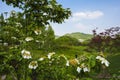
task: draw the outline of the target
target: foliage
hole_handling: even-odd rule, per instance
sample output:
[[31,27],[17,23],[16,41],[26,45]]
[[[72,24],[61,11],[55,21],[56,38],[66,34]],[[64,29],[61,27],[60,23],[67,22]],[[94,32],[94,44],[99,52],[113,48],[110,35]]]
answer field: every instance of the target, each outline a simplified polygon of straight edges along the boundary
[[92,39],[90,43],[90,47],[92,47],[98,51],[106,51],[111,52],[115,51],[113,52],[120,50],[118,46],[120,45],[120,27],[113,27],[109,29],[104,30],[106,31],[104,32],[100,32],[102,33],[97,34],[96,30],[93,30],[94,37]]
[[57,0],[43,0],[45,1],[41,0],[35,0],[37,1],[32,0],[26,1],[22,0],[16,1],[3,0],[1,1],[6,2],[6,4],[10,5],[14,5],[12,6],[17,7],[23,10],[24,12],[24,14],[26,14],[27,21],[29,20],[28,24],[33,22],[34,20],[35,24],[33,25],[39,26],[37,25],[42,26],[49,24],[49,20],[51,22],[60,23],[61,23],[65,20],[63,19],[68,19],[68,18],[71,14],[70,10],[68,8],[66,9],[63,8],[62,5],[59,4],[55,1]]
[[[0,21],[1,19],[0,28],[0,59],[1,57],[0,66],[0,74],[2,78],[4,75],[6,80],[72,80],[84,78],[83,79],[92,80],[90,79],[94,76],[91,74],[97,74],[108,67],[109,63],[106,58],[102,55],[84,53],[83,54],[81,50],[80,56],[78,52],[79,48],[74,46],[78,46],[80,44],[78,40],[77,39],[66,36],[61,37],[55,40],[54,32],[51,27],[50,22],[59,23],[61,23],[71,15],[71,11],[67,8],[68,9],[64,9],[61,5],[56,2],[56,0],[27,0],[29,1],[21,0],[16,0],[12,1],[8,0],[1,0],[9,5],[12,5],[19,8],[23,10],[23,13],[12,11],[11,10],[10,17],[9,17],[5,19],[4,18],[1,13]],[[61,50],[65,50],[66,47],[72,49],[68,51],[72,52],[76,53],[75,57],[69,57],[69,58],[64,55],[61,54],[59,55],[52,51],[57,50],[54,48],[60,47],[62,46]],[[35,57],[35,53],[33,52],[38,50],[42,52],[42,49],[44,54],[42,54],[38,52],[39,56]],[[119,43],[119,40],[115,42]],[[48,55],[44,55],[47,53],[48,53]],[[118,36],[120,35],[115,35]],[[67,52],[68,48],[66,51]],[[38,57],[41,56],[40,58]]]
[[[1,26],[0,31],[1,35],[0,33],[0,50],[2,51],[10,49],[8,48],[17,47],[21,47],[30,46],[27,48],[33,47],[31,48],[38,49],[42,49],[46,48],[47,45],[49,45],[49,46],[48,50],[52,50],[50,49],[52,44],[54,40],[54,32],[51,27],[50,25],[45,27],[44,29],[43,29],[36,27],[35,28],[30,26],[25,27],[24,20],[25,22],[25,19],[21,17],[21,13],[16,13],[15,11],[11,11],[11,13],[10,17],[6,19],[7,21],[6,23],[5,20],[4,21],[6,24],[3,26]],[[34,39],[28,43],[27,41],[24,42],[24,39],[25,41],[28,37],[29,38],[31,37]],[[26,44],[22,45],[21,44],[25,43]],[[48,42],[49,40],[49,44]]]
[[4,21],[4,17],[2,13],[1,12],[0,19],[0,27],[3,26],[4,26],[5,22]]
[[[55,41],[54,43],[55,37],[54,32],[51,26],[49,26],[46,31],[46,33],[45,31],[46,36],[44,40],[44,47],[43,45],[44,50],[50,52],[48,51],[53,51],[54,46],[52,45],[55,45]],[[47,48],[46,49],[46,47],[47,47]]]
[[113,54],[108,56],[108,61],[109,59],[110,63],[112,63],[109,68],[109,70],[111,74],[115,74],[119,76],[120,76],[119,73],[120,75],[120,66],[119,68],[120,64],[119,62],[120,58],[120,53],[116,53],[114,56]]
[[[15,11],[11,11],[10,16],[7,20],[6,24],[7,28],[8,26],[10,27],[6,29],[8,33],[10,32],[12,35],[13,33],[16,34],[14,32],[12,33],[13,30],[11,31],[8,30],[12,28],[13,28],[18,31],[19,28],[15,28],[18,26],[21,27],[19,34],[21,35],[12,36],[14,35],[10,36],[7,34],[9,36],[7,40],[10,40],[10,41],[5,43],[9,44],[7,45],[10,45],[9,42],[12,42],[10,39],[12,37],[18,38],[17,36],[21,36],[19,38],[21,38],[17,40],[21,40],[18,43],[23,44],[23,40],[27,38],[27,39],[31,37],[34,39],[28,43],[26,40],[25,44],[21,47],[30,46],[27,48],[38,49],[43,49],[47,51],[54,50],[52,49],[52,45],[54,42],[54,30],[53,32],[51,25],[50,27],[50,22],[59,23],[65,22],[64,21],[65,19],[69,19],[67,18],[71,15],[71,11],[68,8],[66,9],[63,8],[62,5],[58,4],[56,0],[44,0],[46,1],[41,0],[33,1],[34,0],[25,1],[23,0],[19,1],[15,1],[1,0],[4,2],[9,5],[14,5],[12,6],[17,7],[23,10],[23,11],[21,14],[20,12],[16,13]],[[3,41],[4,37],[3,39],[4,34],[2,34],[1,36],[2,42],[3,40],[2,44],[3,43],[6,41]],[[5,33],[5,31],[3,28],[0,32],[2,33]],[[12,43],[15,44],[17,44],[16,43]],[[3,25],[2,27],[4,27]],[[46,48],[47,47],[49,48]]]
[[[97,64],[100,63],[96,58],[96,55],[89,55],[87,54],[78,56],[77,58],[69,59],[66,56],[62,55],[56,55],[56,53],[54,52],[50,53],[46,56],[43,56],[37,59],[34,59],[31,52],[26,50],[23,50],[20,52],[16,49],[17,50],[13,49],[8,53],[14,53],[14,55],[12,55],[6,58],[3,57],[2,60],[3,58],[5,62],[3,63],[1,62],[0,66],[4,67],[0,69],[2,74],[3,76],[3,74],[7,76],[7,80],[10,79],[16,80],[15,79],[15,78],[20,80],[23,79],[27,80],[27,79],[31,78],[33,80],[51,80],[65,80],[69,79],[70,80],[80,78],[89,77],[91,73],[95,72],[94,66],[95,67],[97,66],[102,67]],[[79,72],[78,67],[81,68]],[[16,54],[16,52],[19,52],[19,54]],[[3,70],[7,70],[8,72],[7,74],[6,71]],[[3,56],[2,54],[1,58]],[[31,57],[28,56],[32,55],[31,56]],[[11,78],[9,77],[12,76]],[[102,65],[104,65],[103,63]],[[2,66],[3,65],[5,66]],[[64,76],[65,75],[67,76]]]
[[75,38],[67,36],[62,36],[60,37],[55,40],[56,44],[56,47],[60,47],[63,48],[61,47],[66,48],[64,47],[68,48],[67,47],[69,48],[71,46],[76,46],[80,45],[80,42]]

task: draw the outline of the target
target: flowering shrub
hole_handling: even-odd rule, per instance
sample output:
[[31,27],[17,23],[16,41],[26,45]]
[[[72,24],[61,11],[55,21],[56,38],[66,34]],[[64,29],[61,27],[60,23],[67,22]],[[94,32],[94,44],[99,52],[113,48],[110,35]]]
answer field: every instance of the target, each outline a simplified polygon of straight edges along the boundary
[[[35,58],[31,55],[31,52],[25,49],[22,50],[18,52],[20,53],[18,54],[12,55],[5,60],[4,59],[4,63],[0,63],[5,66],[1,66],[2,69],[0,69],[2,73],[6,74],[4,75],[11,74],[11,69],[14,74],[12,74],[13,76],[13,78],[22,79],[26,80],[30,78],[33,80],[65,80],[69,80],[78,79],[78,80],[84,77],[90,77],[92,73],[95,73],[98,69],[95,67],[102,67],[103,64],[106,68],[110,66],[109,65],[110,63],[104,57],[100,55],[96,55],[86,54],[80,55],[76,58],[72,59],[69,59],[64,55],[63,54],[59,55],[54,52],[48,53],[48,55],[41,57],[37,59],[33,59]],[[13,49],[12,53],[17,53],[18,51],[17,49]],[[4,73],[5,69],[8,70],[8,73]],[[100,70],[99,71],[100,73]]]
[[[17,80],[15,79],[22,80],[30,80],[28,79],[37,80],[78,80],[84,77],[88,77],[92,74],[90,73],[96,73],[96,70],[99,71],[101,70],[98,68],[103,67],[100,65],[104,65],[105,67],[109,67],[109,63],[110,64],[103,56],[94,54],[88,54],[78,55],[78,57],[72,59],[68,59],[65,55],[59,55],[54,52],[50,52],[53,51],[52,47],[54,42],[54,41],[52,42],[51,40],[54,40],[54,33],[52,30],[51,26],[42,28],[38,28],[36,25],[31,31],[31,27],[34,27],[32,26],[27,26],[25,30],[24,27],[20,27],[20,25],[16,24],[18,25],[14,28],[11,26],[5,26],[3,29],[4,36],[2,34],[3,40],[0,40],[0,41],[2,44],[2,49],[4,45],[4,47],[7,47],[7,49],[3,49],[4,52],[5,50],[5,55],[1,54],[0,55],[1,60],[0,63],[0,75],[2,75],[6,76],[6,80]],[[45,52],[49,52],[48,55],[35,59],[31,51],[37,49],[41,49],[47,51]],[[76,42],[76,40],[72,40],[76,43],[74,44],[77,45]],[[11,33],[12,31],[13,33],[8,35],[8,33]],[[69,45],[73,44],[72,43],[71,41]],[[52,34],[53,36],[50,35]],[[27,30],[27,34],[26,32]]]
[[[38,58],[40,59],[32,59],[32,56],[30,55],[30,51],[28,51],[24,49],[24,50],[21,51],[21,56],[23,57],[22,60],[25,60],[25,64],[24,65],[28,67],[25,67],[25,71],[26,69],[27,71],[24,75],[28,76],[32,78],[32,80],[42,80],[47,79],[52,80],[56,80],[65,79],[63,80],[71,79],[69,80],[77,79],[81,79],[81,78],[86,76],[87,77],[92,73],[90,72],[95,72],[94,67],[98,66],[97,63],[101,63],[99,64],[104,65],[107,67],[109,66],[109,63],[104,57],[95,55],[82,55],[77,58],[71,59],[66,59],[68,58],[64,55],[58,55],[54,52],[48,53],[49,54],[43,57]],[[101,67],[100,65],[99,67]]]

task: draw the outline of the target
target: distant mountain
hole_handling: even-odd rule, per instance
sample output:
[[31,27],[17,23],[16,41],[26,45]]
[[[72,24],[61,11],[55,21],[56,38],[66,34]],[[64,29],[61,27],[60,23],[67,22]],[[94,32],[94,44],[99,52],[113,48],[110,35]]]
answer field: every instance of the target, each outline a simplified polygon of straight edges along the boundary
[[59,38],[61,36],[55,35],[55,39]]
[[63,36],[69,36],[77,39],[81,41],[87,40],[92,38],[93,35],[89,34],[87,34],[79,32],[76,32],[72,33],[68,33]]

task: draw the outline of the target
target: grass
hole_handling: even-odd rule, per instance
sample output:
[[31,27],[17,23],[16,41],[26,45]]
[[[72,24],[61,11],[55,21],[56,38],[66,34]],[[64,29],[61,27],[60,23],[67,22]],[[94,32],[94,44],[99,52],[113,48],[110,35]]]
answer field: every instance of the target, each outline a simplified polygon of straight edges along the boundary
[[113,54],[108,56],[108,61],[109,59],[110,65],[109,70],[111,74],[116,74],[120,75],[120,61],[119,63],[120,59],[120,53],[116,53],[118,54]]
[[[68,60],[70,58],[75,58],[75,55],[79,55],[84,54],[84,49],[87,47],[79,46],[72,46],[68,48],[63,48],[57,49],[52,52],[55,52],[57,56],[58,55],[65,54],[63,55],[67,56]],[[46,52],[42,50],[31,50],[31,52],[34,57],[35,58],[39,58],[44,56],[48,56],[46,55],[50,52]]]

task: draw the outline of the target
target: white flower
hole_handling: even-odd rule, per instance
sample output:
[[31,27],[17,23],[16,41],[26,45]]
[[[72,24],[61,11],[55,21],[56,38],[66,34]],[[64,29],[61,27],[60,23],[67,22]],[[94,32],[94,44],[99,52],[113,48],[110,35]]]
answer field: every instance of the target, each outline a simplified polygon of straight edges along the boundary
[[101,64],[105,64],[106,67],[108,67],[110,63],[104,58],[100,56],[98,56],[95,58],[101,61]]
[[52,61],[56,60],[54,59],[50,60]]
[[41,34],[41,30],[38,30],[38,29],[33,32],[37,35]]
[[100,56],[98,56],[95,58],[100,60],[102,57]]
[[83,68],[77,67],[77,72],[80,73],[82,69]]
[[105,59],[101,61],[101,64],[105,64],[106,67],[108,67],[110,63]]
[[52,5],[48,5],[49,8],[53,8]]
[[39,61],[43,61],[45,59],[43,58],[39,58]]
[[48,15],[46,14],[48,13],[43,13],[44,16]]
[[79,78],[75,79],[78,80],[79,80]]
[[48,59],[51,59],[51,56],[55,54],[55,52],[50,53],[48,55]]
[[98,56],[95,58],[101,61],[105,59],[104,58],[100,56]]
[[13,36],[14,37],[10,37],[13,39],[17,39],[17,38]]
[[16,23],[16,27],[22,27],[22,24],[20,23]]
[[1,40],[0,40],[1,43],[3,41]]
[[8,46],[8,43],[4,42],[6,43],[3,43],[4,46]]
[[28,59],[32,58],[30,52],[26,50],[22,50],[21,52],[22,56],[24,59]]
[[69,61],[67,61],[66,64],[66,66],[69,66]]
[[48,55],[48,59],[51,59],[51,55]]
[[31,61],[28,67],[31,69],[35,69],[39,66],[38,65],[37,61]]
[[86,67],[84,67],[83,70],[85,72],[90,72],[90,70]]
[[99,56],[98,56],[95,58],[101,61],[105,60],[104,59],[103,57]]
[[36,40],[37,43],[41,41],[37,40]]
[[28,42],[29,41],[35,40],[31,37],[26,37],[25,40],[26,41]]

